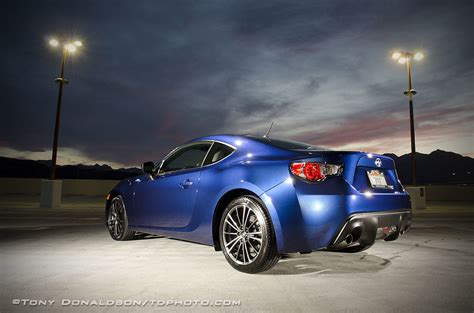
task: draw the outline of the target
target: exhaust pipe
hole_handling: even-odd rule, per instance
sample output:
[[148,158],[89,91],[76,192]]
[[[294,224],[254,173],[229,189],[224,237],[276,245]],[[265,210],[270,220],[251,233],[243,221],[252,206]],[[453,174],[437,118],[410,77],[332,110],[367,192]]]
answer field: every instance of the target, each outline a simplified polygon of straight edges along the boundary
[[353,242],[353,236],[352,234],[348,234],[345,239],[346,244],[349,245]]

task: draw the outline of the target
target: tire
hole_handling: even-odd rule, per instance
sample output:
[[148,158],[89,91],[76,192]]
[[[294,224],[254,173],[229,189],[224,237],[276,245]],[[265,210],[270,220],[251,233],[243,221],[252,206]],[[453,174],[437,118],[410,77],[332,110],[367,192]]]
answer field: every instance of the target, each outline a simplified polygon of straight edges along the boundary
[[241,196],[230,202],[224,211],[220,222],[219,235],[220,243],[225,257],[231,266],[239,271],[247,273],[256,273],[266,271],[275,265],[278,261],[280,257],[277,252],[275,236],[273,226],[264,205],[258,198],[251,196]]
[[128,220],[126,211],[125,206],[123,200],[121,196],[115,196],[110,202],[110,204],[106,211],[106,225],[108,229],[110,235],[114,240],[121,241],[129,240],[135,238],[135,231],[129,229],[128,224]]

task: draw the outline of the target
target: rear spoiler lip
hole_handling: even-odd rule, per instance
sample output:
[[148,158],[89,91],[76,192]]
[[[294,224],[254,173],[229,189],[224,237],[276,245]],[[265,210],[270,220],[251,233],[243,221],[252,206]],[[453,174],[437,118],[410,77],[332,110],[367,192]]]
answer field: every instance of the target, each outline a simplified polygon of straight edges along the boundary
[[292,156],[290,159],[291,162],[306,161],[313,161],[331,163],[338,164],[343,162],[343,157],[347,155],[353,155],[359,158],[359,159],[367,155],[366,153],[358,151],[308,151],[304,150],[308,153],[302,153]]

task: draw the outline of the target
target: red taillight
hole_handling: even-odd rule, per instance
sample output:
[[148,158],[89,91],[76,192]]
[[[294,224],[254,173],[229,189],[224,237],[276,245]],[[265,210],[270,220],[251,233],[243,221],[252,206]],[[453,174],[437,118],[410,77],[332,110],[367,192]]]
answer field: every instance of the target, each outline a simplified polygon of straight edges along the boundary
[[290,164],[290,169],[292,174],[299,177],[311,182],[316,182],[323,181],[328,177],[326,176],[340,175],[342,171],[342,165],[337,165],[329,164],[314,162],[295,162]]
[[304,173],[307,179],[311,181],[320,181],[325,179],[325,175],[321,173],[321,168],[319,164],[317,163],[307,162],[304,168]]
[[293,174],[299,176],[303,173],[304,165],[306,163],[292,163],[291,166],[291,170]]

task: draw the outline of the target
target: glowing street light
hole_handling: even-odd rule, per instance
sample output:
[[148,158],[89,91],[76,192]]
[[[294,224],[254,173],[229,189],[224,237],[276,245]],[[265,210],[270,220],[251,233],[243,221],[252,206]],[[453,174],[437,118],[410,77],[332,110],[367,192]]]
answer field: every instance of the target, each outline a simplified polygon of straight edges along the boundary
[[395,52],[392,54],[392,58],[396,60],[400,58],[401,57],[401,53],[399,52]]
[[418,52],[414,54],[414,59],[418,61],[422,60],[424,58],[424,54],[420,52]]
[[414,122],[413,105],[413,97],[417,92],[412,88],[411,69],[411,60],[413,59],[419,61],[424,58],[424,54],[420,52],[413,53],[411,52],[399,52],[397,51],[392,53],[392,59],[397,60],[399,64],[407,64],[408,90],[403,93],[409,98],[410,124],[411,146],[412,168],[412,184],[416,186],[416,161],[415,132]]
[[66,48],[69,53],[74,53],[77,49],[76,45],[70,43],[66,45],[65,46],[65,50]]
[[50,45],[54,47],[56,47],[60,44],[59,43],[56,39],[51,39],[49,42]]
[[[53,181],[56,177],[56,165],[57,155],[58,139],[60,123],[61,104],[62,100],[63,88],[64,85],[70,83],[64,77],[64,69],[66,60],[69,55],[75,53],[77,50],[77,48],[82,46],[82,41],[77,40],[70,42],[65,42],[61,45],[63,46],[61,65],[60,76],[54,80],[59,84],[59,90],[58,94],[56,115],[55,124],[54,138],[52,156],[51,173],[50,177]],[[49,40],[49,45],[55,48],[60,47],[60,42],[56,39],[53,38]]]

